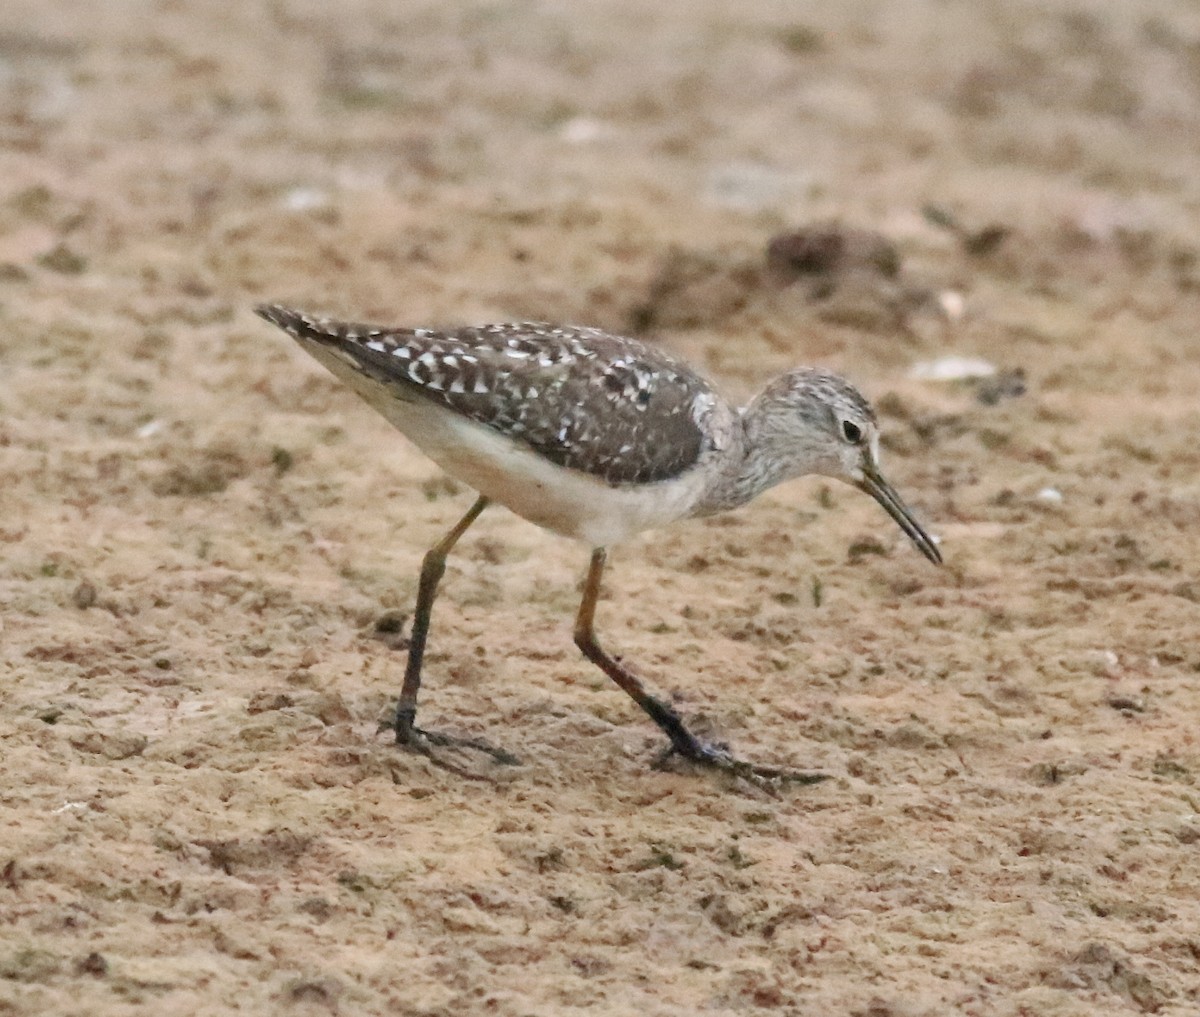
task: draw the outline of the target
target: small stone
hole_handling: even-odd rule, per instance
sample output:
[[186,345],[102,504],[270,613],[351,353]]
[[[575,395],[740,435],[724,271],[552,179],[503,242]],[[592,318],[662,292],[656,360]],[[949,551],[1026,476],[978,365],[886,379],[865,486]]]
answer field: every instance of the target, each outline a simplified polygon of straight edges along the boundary
[[72,594],[72,602],[74,606],[81,610],[86,610],[94,606],[97,600],[97,590],[93,584],[85,580],[78,584]]
[[99,953],[94,951],[76,961],[75,969],[78,974],[89,974],[99,978],[107,975],[109,968],[108,961]]
[[940,382],[967,381],[990,377],[998,373],[995,365],[981,358],[952,355],[947,355],[931,361],[923,361],[912,365],[908,372],[908,377],[915,380]]
[[60,243],[49,251],[38,258],[38,265],[60,274],[75,275],[83,273],[87,267],[86,259],[71,250],[65,245]]
[[769,241],[766,260],[775,277],[785,283],[806,275],[834,274],[854,270],[865,270],[890,278],[898,274],[901,262],[899,253],[890,240],[876,232],[843,226],[837,223],[821,223],[778,234]]
[[1025,373],[1020,367],[1001,371],[991,377],[982,380],[976,390],[976,398],[979,403],[990,406],[995,405],[1004,400],[1019,397],[1027,392]]

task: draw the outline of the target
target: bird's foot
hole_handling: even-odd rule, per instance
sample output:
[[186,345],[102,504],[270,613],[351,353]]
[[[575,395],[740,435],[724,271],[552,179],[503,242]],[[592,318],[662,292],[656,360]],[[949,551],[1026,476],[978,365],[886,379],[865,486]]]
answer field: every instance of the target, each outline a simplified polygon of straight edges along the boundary
[[664,769],[673,758],[680,758],[692,764],[721,772],[742,780],[772,796],[777,796],[780,789],[794,785],[805,786],[815,784],[830,779],[828,774],[797,771],[782,768],[753,764],[734,757],[724,745],[712,745],[696,741],[686,746],[672,745],[662,752],[655,762],[655,769]]
[[496,762],[503,765],[520,765],[520,758],[505,750],[482,740],[452,736],[444,733],[429,731],[414,727],[407,742],[398,738],[398,743],[412,745],[414,741],[419,745],[472,750],[489,756]]
[[446,758],[436,749],[465,750],[485,755],[499,765],[520,765],[520,759],[508,751],[478,739],[459,737],[417,727],[409,718],[407,723],[399,721],[387,726],[394,730],[397,744],[408,750],[425,756],[438,766],[467,777],[478,777],[473,772]]

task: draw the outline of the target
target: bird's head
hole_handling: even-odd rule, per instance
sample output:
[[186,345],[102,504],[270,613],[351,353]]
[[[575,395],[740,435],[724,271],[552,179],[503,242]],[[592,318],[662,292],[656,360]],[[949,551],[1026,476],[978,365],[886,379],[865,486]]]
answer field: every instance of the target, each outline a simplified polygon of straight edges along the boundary
[[782,459],[782,473],[792,476],[818,474],[842,480],[872,495],[931,562],[939,565],[943,559],[937,546],[882,474],[879,462],[879,431],[874,412],[868,402],[851,384],[834,374],[812,368],[799,368],[779,377],[760,394],[747,410],[747,424],[758,432],[757,441],[770,448],[772,455]]

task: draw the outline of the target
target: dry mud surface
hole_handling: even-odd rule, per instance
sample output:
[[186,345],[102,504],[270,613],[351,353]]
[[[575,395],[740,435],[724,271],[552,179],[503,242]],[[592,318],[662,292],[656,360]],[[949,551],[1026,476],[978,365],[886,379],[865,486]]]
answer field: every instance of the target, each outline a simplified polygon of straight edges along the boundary
[[[0,28],[0,1014],[638,1014],[995,1015],[1194,1014],[1200,1006],[1200,643],[1200,11],[1192,2],[610,2],[111,3],[5,0]],[[683,524],[615,550],[599,615],[603,637],[698,726],[751,758],[829,773],[826,783],[771,796],[704,775],[652,769],[662,738],[635,706],[578,656],[569,633],[588,550],[490,510],[453,556],[436,614],[421,715],[427,725],[489,738],[523,757],[508,770],[458,756],[464,775],[395,749],[376,729],[395,699],[420,556],[472,499],[248,308],[264,298],[397,325],[537,318],[635,330],[694,360],[740,397],[785,366],[814,362],[848,373],[879,405],[889,474],[942,541],[946,567],[928,565],[868,498],[829,481],[799,480],[726,518]],[[912,367],[948,355],[983,358],[1003,373],[983,384],[921,380]],[[792,242],[783,272],[764,258],[771,237],[815,223],[827,234]]]

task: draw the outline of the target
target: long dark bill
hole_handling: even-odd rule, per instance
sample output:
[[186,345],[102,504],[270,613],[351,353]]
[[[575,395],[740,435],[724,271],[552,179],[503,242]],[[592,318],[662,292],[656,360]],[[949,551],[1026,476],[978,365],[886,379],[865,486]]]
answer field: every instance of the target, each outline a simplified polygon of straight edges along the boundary
[[895,491],[877,471],[864,466],[862,479],[858,485],[861,489],[872,496],[887,512],[927,558],[935,564],[942,564],[942,554],[932,539],[916,520],[910,510]]

